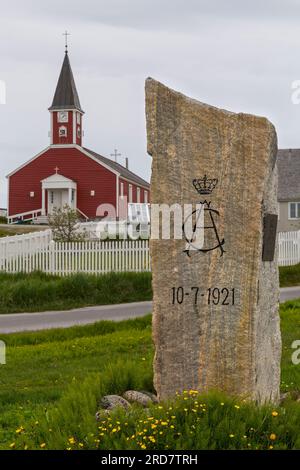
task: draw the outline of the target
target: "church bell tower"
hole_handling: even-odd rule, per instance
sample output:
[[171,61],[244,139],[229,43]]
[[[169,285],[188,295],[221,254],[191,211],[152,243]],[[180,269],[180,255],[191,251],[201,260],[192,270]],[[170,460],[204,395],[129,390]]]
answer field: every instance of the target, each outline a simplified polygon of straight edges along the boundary
[[51,107],[49,108],[51,122],[50,145],[82,145],[82,120],[84,112],[81,108],[80,102],[73,75],[70,63],[67,44],[66,45],[65,56]]

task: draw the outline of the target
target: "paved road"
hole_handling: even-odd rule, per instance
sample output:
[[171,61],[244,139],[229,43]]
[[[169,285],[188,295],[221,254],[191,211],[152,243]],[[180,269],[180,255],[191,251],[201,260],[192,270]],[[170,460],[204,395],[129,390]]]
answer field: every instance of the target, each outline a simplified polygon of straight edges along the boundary
[[300,286],[295,286],[297,287],[291,287],[281,288],[280,291],[280,300],[281,302],[285,302],[286,300],[299,299],[300,299]]
[[37,313],[6,314],[0,315],[0,333],[8,333],[24,331],[34,331],[53,328],[62,328],[79,325],[94,323],[100,320],[115,320],[115,321],[143,316],[151,311],[152,307],[152,302],[142,302],[101,306],[95,306],[65,311],[57,311]]
[[[150,312],[152,308],[152,302],[142,302],[102,306],[95,306],[65,311],[59,311],[36,313],[28,313],[0,315],[0,333],[8,333],[24,331],[34,331],[53,328],[63,328],[76,325],[90,324],[100,320],[115,320],[115,321],[142,316]],[[284,288],[280,289],[280,296],[281,302],[291,299],[300,298],[300,286],[296,287]]]

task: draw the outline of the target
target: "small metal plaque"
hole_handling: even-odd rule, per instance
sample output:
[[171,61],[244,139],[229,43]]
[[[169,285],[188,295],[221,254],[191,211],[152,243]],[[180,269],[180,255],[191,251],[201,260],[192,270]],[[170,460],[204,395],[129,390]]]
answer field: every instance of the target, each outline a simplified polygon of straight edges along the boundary
[[263,231],[264,229],[263,238],[263,246],[262,261],[273,261],[274,259],[275,248],[277,227],[278,215],[274,214],[266,214],[264,217],[264,224]]

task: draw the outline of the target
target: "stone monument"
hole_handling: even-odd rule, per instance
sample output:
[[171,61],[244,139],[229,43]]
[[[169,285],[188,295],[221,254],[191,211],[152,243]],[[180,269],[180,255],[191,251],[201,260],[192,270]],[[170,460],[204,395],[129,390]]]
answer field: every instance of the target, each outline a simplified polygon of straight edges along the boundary
[[[184,390],[194,389],[205,391],[213,389],[262,403],[268,401],[276,402],[279,397],[281,342],[279,315],[279,294],[276,240],[277,210],[277,140],[275,128],[266,118],[242,113],[237,114],[193,100],[150,78],[146,82],[146,107],[148,151],[152,158],[151,199],[152,210],[162,204],[195,207],[182,217],[182,237],[178,239],[171,234],[170,239],[150,239],[153,281],[153,337],[156,349],[154,365],[154,380],[159,399],[164,399]],[[201,243],[196,242],[195,237],[197,230],[204,234]],[[187,235],[186,227],[189,221],[192,229]],[[162,221],[153,221],[161,228]],[[199,219],[203,224],[198,230]]]

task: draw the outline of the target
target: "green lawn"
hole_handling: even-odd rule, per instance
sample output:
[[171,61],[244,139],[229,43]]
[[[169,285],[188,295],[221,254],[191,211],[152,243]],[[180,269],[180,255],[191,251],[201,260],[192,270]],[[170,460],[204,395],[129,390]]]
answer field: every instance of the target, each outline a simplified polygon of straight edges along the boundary
[[296,264],[296,265],[280,267],[279,269],[280,277],[280,287],[299,286],[300,284],[300,264]]
[[107,393],[120,393],[129,388],[152,391],[152,368],[153,350],[151,336],[151,316],[120,322],[100,322],[94,325],[34,333],[2,335],[7,344],[7,365],[0,367],[0,449],[48,448],[52,449],[79,448],[139,448],[156,449],[175,448],[179,449],[208,448],[300,448],[300,404],[294,400],[300,395],[300,365],[291,364],[292,342],[300,337],[300,302],[288,302],[281,306],[283,345],[282,372],[282,391],[290,391],[293,398],[281,407],[258,407],[244,403],[240,403],[216,394],[201,397],[191,394],[178,397],[174,402],[152,407],[148,412],[134,407],[128,416],[119,411],[97,424],[94,417],[100,397]]
[[51,310],[62,310],[87,306],[90,305],[101,305],[150,300],[152,299],[151,277],[151,273],[112,273],[96,276],[92,275],[78,274],[65,277],[53,276],[38,272],[30,274],[23,273],[15,274],[0,273],[0,314],[23,312],[31,312]]
[[[150,363],[152,358],[151,335],[151,318],[149,316],[141,319],[124,321],[119,323],[109,322],[102,322],[92,325],[34,333],[4,335],[0,337],[7,343],[7,364],[0,366],[0,449],[6,448],[17,438],[16,429],[21,425],[27,427],[33,416],[45,413],[48,408],[63,401],[69,387],[76,392],[86,379],[93,374],[92,382],[98,383],[98,373],[120,361],[128,361],[137,365],[136,370],[140,368],[142,379],[145,383],[145,387],[149,388],[152,379]],[[81,406],[74,401],[73,406]]]

